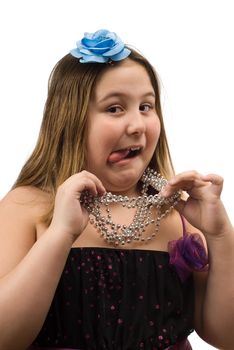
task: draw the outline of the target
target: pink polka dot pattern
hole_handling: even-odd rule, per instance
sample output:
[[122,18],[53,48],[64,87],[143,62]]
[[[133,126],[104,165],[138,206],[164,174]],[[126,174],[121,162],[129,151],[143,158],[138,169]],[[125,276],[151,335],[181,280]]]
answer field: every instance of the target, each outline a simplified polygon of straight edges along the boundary
[[[32,346],[41,348],[60,348],[90,350],[133,350],[142,349],[146,350],[175,349],[182,342],[188,346],[187,337],[192,331],[194,298],[193,293],[193,283],[192,278],[188,278],[183,284],[169,262],[169,253],[157,251],[99,248],[73,248],[69,255],[49,312],[41,331]],[[189,349],[189,347],[178,347],[178,349]]]

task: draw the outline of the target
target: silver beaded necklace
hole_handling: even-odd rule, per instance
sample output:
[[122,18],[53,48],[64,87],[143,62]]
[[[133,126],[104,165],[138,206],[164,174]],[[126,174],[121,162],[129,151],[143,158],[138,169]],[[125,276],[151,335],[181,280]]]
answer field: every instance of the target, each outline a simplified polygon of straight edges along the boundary
[[[169,198],[164,198],[159,193],[167,183],[167,180],[154,170],[147,168],[141,179],[142,185],[141,196],[128,198],[128,196],[116,195],[109,192],[100,197],[96,196],[92,196],[89,192],[84,192],[81,197],[81,203],[86,208],[89,213],[89,218],[90,222],[107,242],[115,246],[122,245],[136,241],[147,242],[153,239],[159,230],[161,219],[164,217],[173,209],[180,199],[181,191],[178,191]],[[122,224],[114,223],[111,214],[109,206],[112,203],[119,203],[124,207],[129,208],[136,208],[136,212],[131,224],[127,226]],[[151,224],[155,224],[155,229],[151,235],[145,238],[146,227]],[[147,192],[149,186],[153,187],[158,193],[153,195],[148,195]],[[157,208],[157,219],[153,218],[152,211],[153,206]],[[106,215],[101,214],[101,205],[105,207]]]

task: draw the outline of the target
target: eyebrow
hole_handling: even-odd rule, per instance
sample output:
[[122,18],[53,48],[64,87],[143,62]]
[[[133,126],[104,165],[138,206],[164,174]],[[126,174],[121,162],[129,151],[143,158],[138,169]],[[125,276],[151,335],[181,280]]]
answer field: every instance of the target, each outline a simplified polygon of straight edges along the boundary
[[[119,92],[113,92],[115,91],[111,92],[103,97],[101,97],[98,101],[97,99],[97,103],[102,103],[109,99],[113,97],[126,97],[127,95],[127,94]],[[151,92],[148,92],[142,95],[141,98],[150,97],[156,98],[154,97],[156,97],[154,92],[153,91],[149,91]]]

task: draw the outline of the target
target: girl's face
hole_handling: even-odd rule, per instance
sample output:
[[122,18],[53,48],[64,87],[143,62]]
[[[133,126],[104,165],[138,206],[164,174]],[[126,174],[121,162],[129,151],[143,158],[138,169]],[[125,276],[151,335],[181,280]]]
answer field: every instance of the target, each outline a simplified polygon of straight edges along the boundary
[[88,110],[88,130],[86,154],[86,170],[94,174],[101,180],[107,191],[131,195],[137,195],[137,183],[145,170],[151,159],[159,138],[160,132],[160,122],[155,109],[155,93],[146,70],[143,66],[129,59],[126,59],[116,66],[110,67],[100,78],[97,82],[90,103]]

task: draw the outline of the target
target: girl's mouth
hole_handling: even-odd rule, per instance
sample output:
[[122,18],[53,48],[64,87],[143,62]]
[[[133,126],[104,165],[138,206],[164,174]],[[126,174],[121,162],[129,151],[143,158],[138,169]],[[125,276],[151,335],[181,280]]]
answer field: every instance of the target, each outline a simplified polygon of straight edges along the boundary
[[138,155],[139,155],[142,149],[140,146],[135,146],[137,147],[131,147],[124,149],[122,149],[112,152],[108,158],[108,162],[111,163],[116,163],[122,160],[126,159],[133,158]]

